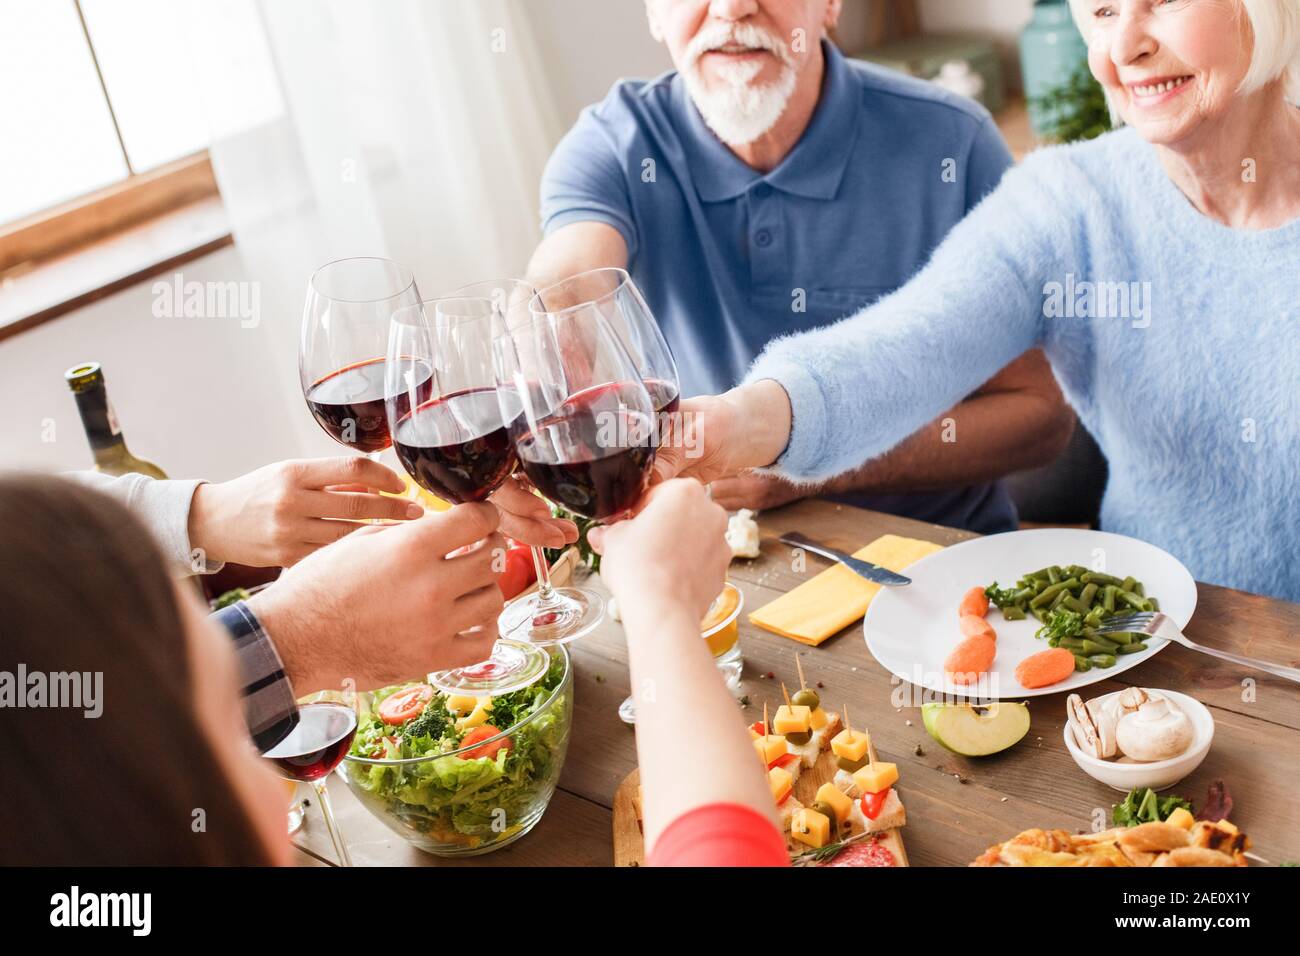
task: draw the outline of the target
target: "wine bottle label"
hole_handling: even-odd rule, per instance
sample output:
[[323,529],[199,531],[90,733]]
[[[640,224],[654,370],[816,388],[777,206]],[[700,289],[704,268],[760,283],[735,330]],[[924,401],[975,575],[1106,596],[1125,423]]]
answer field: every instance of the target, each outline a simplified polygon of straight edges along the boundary
[[109,400],[105,388],[101,385],[76,394],[76,400],[82,419],[86,435],[92,450],[100,451],[118,446],[123,443],[120,424]]
[[119,436],[121,432],[119,421],[111,401],[106,396],[106,412],[109,431],[112,436]]

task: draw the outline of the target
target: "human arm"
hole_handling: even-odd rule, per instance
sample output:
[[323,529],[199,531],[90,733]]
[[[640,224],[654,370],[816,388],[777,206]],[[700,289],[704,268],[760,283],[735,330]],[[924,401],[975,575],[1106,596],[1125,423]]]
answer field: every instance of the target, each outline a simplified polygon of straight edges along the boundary
[[[188,524],[191,503],[196,490],[205,483],[200,480],[159,480],[135,473],[114,476],[92,471],[67,472],[67,477],[83,485],[106,493],[127,507],[149,530],[158,544],[172,572],[177,575],[196,573]],[[220,562],[210,562],[208,567],[199,570],[215,571],[220,569]]]
[[607,267],[627,267],[636,247],[637,233],[623,165],[596,110],[585,111],[571,131],[561,140],[546,165],[540,186],[543,239],[534,252],[527,267],[527,277],[539,288],[591,269]]
[[1034,349],[1019,357],[975,393],[880,456],[829,480],[802,486],[772,474],[747,472],[712,482],[713,499],[728,510],[773,508],[806,497],[857,491],[878,494],[934,490],[995,480],[1010,473],[1047,464],[1063,452],[1072,432],[1073,418],[1042,351]]
[[1045,188],[1021,166],[1009,174],[999,189],[953,230],[927,266],[903,288],[863,311],[831,326],[772,342],[755,363],[742,386],[725,394],[684,402],[681,410],[701,416],[705,447],[690,457],[683,448],[669,448],[657,462],[658,477],[683,472],[710,481],[744,468],[763,468],[803,484],[828,480],[882,455],[976,390],[992,375],[1041,342],[1047,334],[1044,305],[1046,283],[1079,266],[1070,200]]
[[242,600],[213,613],[212,619],[226,630],[234,645],[238,670],[239,688],[246,723],[251,737],[261,753],[269,751],[289,734],[298,721],[296,699],[292,685],[276,648],[255,612]]
[[[769,846],[776,829],[773,801],[736,703],[722,681],[699,628],[710,602],[721,592],[731,554],[725,542],[726,516],[697,482],[681,480],[664,483],[651,492],[642,511],[631,520],[592,530],[590,541],[602,554],[602,577],[618,600],[628,640],[630,670],[638,717],[636,728],[638,761],[644,795],[644,834],[652,858],[659,838],[680,819],[718,804],[739,805],[768,824],[768,828],[739,825],[739,839]],[[692,560],[688,570],[681,567],[686,555]]]
[[500,514],[491,504],[479,503],[462,505],[403,524],[365,528],[329,548],[321,549],[283,573],[276,583],[247,601],[274,643],[285,672],[299,694],[343,686],[349,679],[357,689],[366,690],[487,659],[495,639],[494,623],[504,604],[498,584],[498,553],[505,541],[496,531]]

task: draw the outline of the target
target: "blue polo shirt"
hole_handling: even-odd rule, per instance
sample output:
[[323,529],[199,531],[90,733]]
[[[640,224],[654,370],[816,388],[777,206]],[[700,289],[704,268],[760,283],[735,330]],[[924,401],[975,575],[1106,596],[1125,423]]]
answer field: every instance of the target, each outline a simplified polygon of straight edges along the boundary
[[[684,395],[720,393],[736,385],[769,340],[821,326],[858,311],[907,282],[956,223],[996,186],[1013,159],[988,113],[980,105],[923,81],[845,57],[825,42],[826,69],[819,103],[803,136],[779,166],[765,175],[743,163],[708,129],[675,71],[651,81],[618,81],[602,103],[586,109],[549,159],[541,185],[542,225],[547,234],[574,222],[599,221],[618,229],[627,244],[630,271],[659,322],[677,362]],[[933,492],[886,495],[848,494],[837,501],[990,534],[1016,527],[1015,509],[999,482]]]

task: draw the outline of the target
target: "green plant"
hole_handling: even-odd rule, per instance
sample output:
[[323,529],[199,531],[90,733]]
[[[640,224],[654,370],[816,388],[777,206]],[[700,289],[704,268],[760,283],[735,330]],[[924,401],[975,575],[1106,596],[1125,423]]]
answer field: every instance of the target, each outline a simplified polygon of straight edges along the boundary
[[1110,111],[1102,88],[1085,65],[1079,67],[1064,83],[1030,99],[1030,107],[1045,121],[1044,137],[1053,142],[1067,143],[1093,139],[1112,129]]

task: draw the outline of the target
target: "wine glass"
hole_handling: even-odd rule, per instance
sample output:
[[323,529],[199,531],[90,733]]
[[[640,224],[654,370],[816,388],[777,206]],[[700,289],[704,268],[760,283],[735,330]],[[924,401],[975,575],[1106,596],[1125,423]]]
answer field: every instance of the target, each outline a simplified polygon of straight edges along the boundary
[[[517,458],[498,397],[493,363],[494,305],[491,299],[469,296],[449,296],[397,310],[392,316],[386,358],[386,403],[389,427],[397,456],[416,483],[441,498],[457,504],[487,500],[515,470]],[[489,659],[476,665],[429,674],[431,684],[446,693],[478,696],[502,694],[525,687],[544,675],[551,659],[540,647],[498,640]]]
[[338,442],[376,459],[392,444],[385,406],[385,358],[391,317],[399,308],[419,304],[420,298],[412,273],[392,260],[370,257],[339,259],[320,267],[311,277],[304,309],[299,352],[300,379],[306,403],[323,430]]
[[662,419],[675,413],[680,405],[680,386],[677,368],[670,349],[655,318],[636,284],[624,268],[607,267],[583,272],[542,289],[537,293],[548,308],[553,309],[586,302],[589,308],[598,313],[617,335],[629,355],[651,398],[662,427],[666,424]]
[[264,755],[280,775],[290,780],[308,783],[315,789],[323,818],[341,866],[351,867],[353,862],[334,815],[326,784],[329,775],[343,759],[351,745],[358,723],[354,692],[323,692],[298,708],[298,722],[286,737]]
[[[592,301],[567,300],[559,309],[539,294],[530,299],[528,319],[510,324],[494,340],[499,395],[523,473],[542,494],[574,513],[597,521],[628,516],[647,488],[655,456],[653,402],[619,337],[601,315],[608,304],[605,294]],[[604,618],[604,600],[589,589],[565,588],[563,594],[553,590],[551,601],[542,596],[509,606],[498,621],[502,633],[542,644],[567,642],[587,633]]]
[[[587,302],[615,332],[631,358],[651,398],[657,417],[656,441],[667,432],[680,403],[680,385],[675,361],[658,325],[638,288],[626,270],[619,268],[601,268],[578,274],[541,290],[538,295],[552,308],[566,303]],[[618,708],[619,717],[626,723],[635,724],[635,699],[629,695]]]

